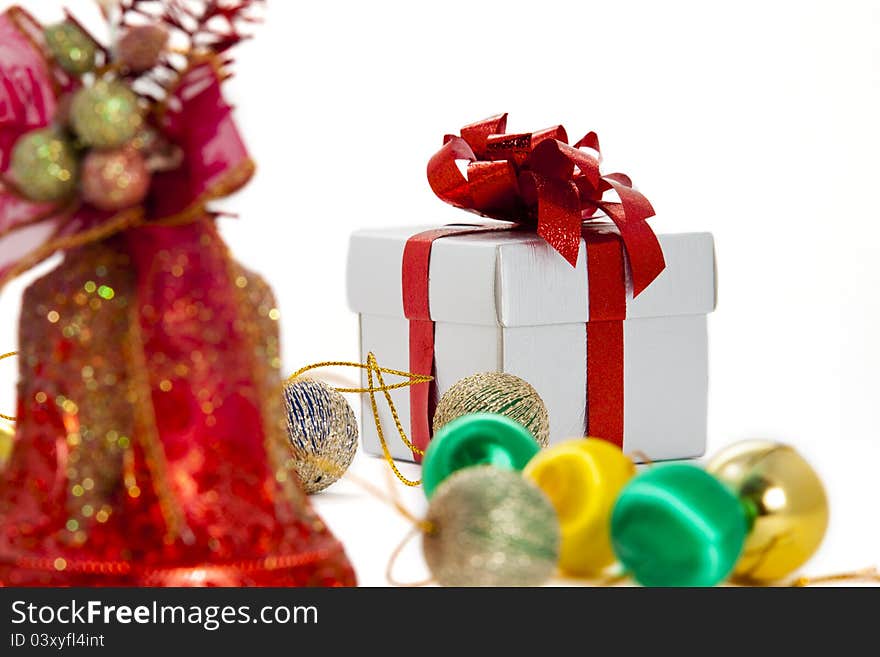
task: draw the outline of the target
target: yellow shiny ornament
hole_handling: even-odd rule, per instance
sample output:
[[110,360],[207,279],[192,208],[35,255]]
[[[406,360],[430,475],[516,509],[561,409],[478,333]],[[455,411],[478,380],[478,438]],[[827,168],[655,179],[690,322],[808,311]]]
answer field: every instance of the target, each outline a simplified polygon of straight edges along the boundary
[[14,436],[14,429],[12,426],[0,421],[0,473],[4,470],[12,451]]
[[616,561],[610,538],[610,517],[620,491],[635,473],[635,465],[618,447],[606,441],[594,438],[572,440],[541,450],[527,465],[522,473],[543,491],[556,509],[561,527],[560,569],[568,574],[582,577],[598,575]]
[[822,541],[828,524],[829,513],[827,497],[822,483],[817,474],[798,452],[788,445],[769,441],[751,440],[737,443],[721,451],[707,466],[707,470],[733,489],[743,502],[752,521],[752,528],[747,538],[742,555],[733,572],[732,578],[757,583],[771,582],[782,579],[796,571],[815,553]]

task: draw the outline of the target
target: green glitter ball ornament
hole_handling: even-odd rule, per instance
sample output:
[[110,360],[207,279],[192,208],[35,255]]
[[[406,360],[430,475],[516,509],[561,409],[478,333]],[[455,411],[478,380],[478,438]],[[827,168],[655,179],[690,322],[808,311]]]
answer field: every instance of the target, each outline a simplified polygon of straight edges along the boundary
[[56,62],[66,71],[75,75],[82,75],[96,69],[97,47],[93,40],[87,35],[74,23],[70,21],[66,21],[45,27],[44,34],[46,43]]
[[441,586],[535,586],[546,582],[555,572],[560,546],[560,527],[554,508],[543,492],[517,472],[486,466],[476,466],[459,471],[443,482],[432,499],[425,519],[427,523],[423,539],[423,552],[432,575]]
[[437,407],[433,421],[433,430],[435,434],[446,424],[464,415],[475,413],[493,413],[505,416],[524,426],[535,438],[542,447],[549,445],[549,416],[545,404],[533,386],[526,381],[509,373],[499,372],[486,372],[472,375],[458,381],[442,395]]
[[323,382],[306,378],[298,378],[285,386],[284,393],[289,438],[293,449],[295,467],[304,490],[308,494],[317,493],[334,483],[347,471],[357,451],[358,429],[354,412],[342,394]]
[[615,505],[611,520],[611,535],[614,552],[624,567],[641,585],[667,587],[678,586],[701,587],[714,586],[728,577],[738,560],[748,531],[748,522],[745,510],[734,493],[717,479],[702,469],[692,465],[676,463],[654,466],[638,474],[622,490]]
[[29,132],[18,140],[13,150],[10,169],[13,180],[18,190],[30,200],[40,202],[51,202],[60,201],[72,195],[77,187],[79,165],[72,145],[54,130],[49,128]]
[[99,80],[91,87],[84,88],[77,92],[72,101],[70,112],[70,122],[74,131],[85,145],[98,148],[115,148],[123,145],[135,137],[143,125],[142,111],[137,95],[123,83],[113,80]]

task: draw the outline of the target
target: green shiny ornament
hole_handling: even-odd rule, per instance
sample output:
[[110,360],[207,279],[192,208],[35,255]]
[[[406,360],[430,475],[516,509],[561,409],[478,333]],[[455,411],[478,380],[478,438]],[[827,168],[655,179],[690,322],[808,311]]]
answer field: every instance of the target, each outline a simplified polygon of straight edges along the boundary
[[746,512],[736,496],[717,479],[705,471],[693,465],[677,463],[653,466],[637,475],[622,490],[612,514],[611,525],[612,543],[617,558],[639,583],[645,586],[713,586],[723,581],[732,571],[742,551],[748,528]]
[[70,113],[71,126],[82,142],[87,146],[99,148],[115,148],[124,145],[135,137],[143,125],[142,109],[137,96],[130,88],[118,81],[99,80],[91,87],[84,88],[77,92],[72,101]]
[[66,71],[75,75],[82,75],[96,69],[97,47],[93,40],[74,23],[70,21],[66,21],[45,27],[44,34],[46,43],[56,62]]
[[555,571],[559,553],[560,529],[554,508],[542,491],[518,473],[489,466],[478,466],[457,472],[442,483],[430,503],[422,543],[425,559],[433,576],[441,586],[537,586],[549,579]]
[[456,471],[476,465],[492,465],[501,469],[521,471],[541,448],[530,432],[517,422],[501,415],[486,413],[476,413],[457,418],[445,425],[432,439],[424,456],[422,474],[423,488],[427,497],[431,498],[437,486]]
[[79,164],[72,145],[51,128],[45,128],[27,133],[18,140],[13,150],[10,168],[13,180],[19,192],[32,201],[41,202],[51,202],[60,201],[72,195],[76,190]]

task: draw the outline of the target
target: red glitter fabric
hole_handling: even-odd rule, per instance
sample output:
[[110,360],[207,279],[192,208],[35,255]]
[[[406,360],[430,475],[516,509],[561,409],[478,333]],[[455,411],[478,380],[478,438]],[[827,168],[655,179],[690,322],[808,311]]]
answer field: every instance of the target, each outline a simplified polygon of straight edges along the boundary
[[[286,437],[282,404],[277,310],[269,286],[232,260],[203,202],[238,189],[253,169],[218,91],[220,74],[212,64],[198,64],[177,88],[193,105],[176,104],[165,113],[161,128],[185,153],[183,169],[158,180],[138,222],[117,221],[85,208],[71,217],[56,217],[0,188],[0,235],[43,218],[58,225],[48,242],[19,242],[8,265],[0,264],[0,284],[59,249],[66,250],[64,263],[26,290],[20,323],[20,374],[14,451],[0,482],[0,585],[107,586],[354,586],[356,578],[340,544],[312,510],[297,481]],[[11,60],[32,46],[20,13],[1,17],[0,30],[19,41],[4,41],[0,71],[6,81],[22,78],[22,61],[33,70],[25,77],[43,92],[51,79],[41,58]],[[22,112],[0,113],[0,135],[22,131]],[[119,229],[67,247],[64,238],[83,235],[107,222]],[[14,96],[15,84],[0,85]],[[160,221],[175,212],[178,222]]]

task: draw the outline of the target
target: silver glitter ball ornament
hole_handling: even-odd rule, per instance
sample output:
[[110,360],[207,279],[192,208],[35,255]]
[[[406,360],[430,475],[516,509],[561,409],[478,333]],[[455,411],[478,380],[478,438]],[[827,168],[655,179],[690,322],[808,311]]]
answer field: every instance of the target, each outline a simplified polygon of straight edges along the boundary
[[305,492],[309,494],[320,492],[338,480],[348,469],[357,450],[358,430],[354,412],[342,394],[321,381],[305,378],[299,378],[285,386],[284,393],[286,407],[288,432],[293,450],[296,469]]
[[560,528],[555,509],[542,491],[518,473],[489,466],[477,466],[458,471],[440,485],[431,500],[426,519],[429,528],[423,536],[423,552],[431,573],[441,586],[535,586],[546,582],[555,572],[560,548]]
[[457,382],[443,394],[438,404],[433,421],[433,430],[435,434],[447,423],[464,415],[475,413],[493,413],[505,416],[523,425],[535,438],[542,447],[549,445],[549,416],[545,404],[533,386],[526,381],[509,373],[499,372],[486,372],[472,375]]

